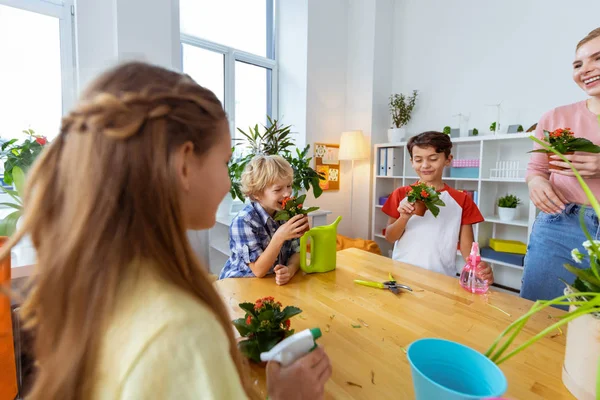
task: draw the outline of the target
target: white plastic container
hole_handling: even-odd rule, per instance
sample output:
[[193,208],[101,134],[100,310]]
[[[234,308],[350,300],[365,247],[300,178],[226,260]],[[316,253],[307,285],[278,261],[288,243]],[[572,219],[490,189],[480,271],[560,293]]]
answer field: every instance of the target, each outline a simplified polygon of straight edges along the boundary
[[291,336],[279,343],[269,351],[260,354],[261,361],[265,362],[273,360],[278,362],[285,366],[289,365],[304,355],[315,349],[317,346],[315,341],[322,335],[320,328],[313,328],[311,329],[307,329]]

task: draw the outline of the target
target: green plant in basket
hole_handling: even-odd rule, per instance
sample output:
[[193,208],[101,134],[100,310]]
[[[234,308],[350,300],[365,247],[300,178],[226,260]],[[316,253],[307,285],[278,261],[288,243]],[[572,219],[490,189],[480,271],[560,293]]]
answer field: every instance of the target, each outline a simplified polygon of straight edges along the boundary
[[518,205],[521,204],[521,200],[517,197],[516,196],[511,194],[506,194],[508,195],[499,198],[498,201],[498,207],[507,208],[517,208]]
[[[584,233],[588,240],[583,245],[588,254],[589,266],[585,268],[578,268],[566,263],[565,267],[577,277],[572,284],[565,283],[567,289],[565,295],[549,300],[542,300],[536,301],[528,312],[509,325],[499,336],[485,354],[493,361],[499,364],[509,359],[525,349],[549,333],[554,331],[573,320],[588,314],[600,315],[600,241],[593,240],[584,223],[583,208],[580,217],[580,224]],[[508,349],[532,316],[546,308],[554,305],[573,306],[569,312],[564,315],[555,323],[549,326],[519,346],[507,353]],[[600,205],[588,186],[579,173],[557,148],[551,146],[548,142],[532,136],[530,138],[548,152],[552,152],[559,156],[563,161],[569,164],[577,179],[584,191],[589,202],[597,215],[600,215]],[[584,263],[585,257],[577,248],[570,253],[575,262]],[[600,375],[597,380],[600,385]]]
[[319,209],[319,207],[314,207],[304,208],[303,204],[307,195],[302,195],[296,198],[294,197],[285,197],[281,203],[283,209],[276,213],[274,219],[277,221],[286,221],[299,214],[305,215],[311,212],[315,211]]
[[419,201],[424,203],[425,206],[436,218],[440,211],[439,206],[445,206],[445,203],[441,200],[440,196],[440,192],[425,183],[419,182],[410,185],[411,188],[407,195],[407,198],[410,203],[415,203]]
[[265,297],[257,300],[255,303],[248,302],[239,304],[240,308],[246,312],[244,318],[239,318],[233,321],[234,326],[242,337],[247,339],[238,342],[238,346],[242,354],[249,359],[260,364],[260,353],[271,350],[275,345],[284,339],[292,335],[294,331],[291,327],[290,319],[294,316],[300,314],[302,310],[293,306],[287,306],[282,309],[282,304],[275,301],[273,297]]

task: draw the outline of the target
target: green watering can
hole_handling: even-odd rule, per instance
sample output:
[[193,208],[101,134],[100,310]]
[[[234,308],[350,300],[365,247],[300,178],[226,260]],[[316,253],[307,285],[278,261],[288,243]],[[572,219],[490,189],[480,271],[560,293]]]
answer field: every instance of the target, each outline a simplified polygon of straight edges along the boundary
[[[336,267],[336,256],[337,226],[343,217],[339,216],[331,225],[314,227],[304,234],[300,239],[300,266],[303,271],[307,273],[324,272],[333,271]],[[307,241],[309,237],[311,240],[311,248],[310,265],[307,265],[306,259],[307,251]]]

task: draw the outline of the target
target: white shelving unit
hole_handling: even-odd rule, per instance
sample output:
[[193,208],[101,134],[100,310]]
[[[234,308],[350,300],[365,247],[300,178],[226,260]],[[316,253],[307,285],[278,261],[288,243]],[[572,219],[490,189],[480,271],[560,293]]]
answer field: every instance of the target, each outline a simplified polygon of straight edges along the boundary
[[[523,175],[529,159],[528,151],[533,147],[528,133],[521,133],[452,138],[453,146],[452,153],[455,159],[480,159],[479,177],[475,178],[450,177],[450,167],[445,170],[444,182],[458,190],[477,190],[478,194],[476,202],[486,221],[474,226],[474,234],[481,247],[488,246],[490,238],[517,240],[527,244],[537,209],[529,199],[528,188]],[[415,182],[419,179],[412,167],[405,142],[376,144],[374,162],[373,199],[372,238],[380,247],[384,255],[388,255],[393,248],[392,244],[388,243],[383,235],[383,230],[386,226],[388,218],[382,211],[379,198],[390,194],[395,189]],[[496,283],[518,290],[520,289],[523,266],[485,258],[483,260],[493,265]],[[402,176],[379,176],[379,148],[401,148]],[[513,194],[520,198],[522,203],[517,210],[517,217],[514,221],[503,222],[497,216],[497,198],[507,194]],[[507,178],[492,178],[492,172],[500,161],[518,161],[521,171],[517,177]],[[457,273],[460,271],[465,262],[457,251]]]

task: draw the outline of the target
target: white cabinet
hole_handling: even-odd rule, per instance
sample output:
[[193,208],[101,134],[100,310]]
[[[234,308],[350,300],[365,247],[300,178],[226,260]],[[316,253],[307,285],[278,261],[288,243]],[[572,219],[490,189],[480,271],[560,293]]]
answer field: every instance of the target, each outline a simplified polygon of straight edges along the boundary
[[[516,134],[492,135],[471,137],[453,138],[453,146],[452,153],[455,159],[480,159],[480,166],[477,175],[471,178],[450,176],[450,168],[446,168],[444,180],[448,185],[456,189],[477,191],[476,202],[486,221],[474,226],[474,234],[481,247],[488,246],[490,238],[516,240],[527,243],[536,214],[535,205],[529,200],[528,189],[524,176],[527,164],[533,144],[528,133]],[[396,188],[416,182],[418,178],[411,165],[405,142],[374,145],[374,152],[376,156],[374,161],[372,237],[380,247],[383,254],[389,256],[393,246],[385,240],[383,233],[388,217],[382,211],[379,198],[390,194]],[[492,265],[497,283],[516,290],[520,289],[523,267],[512,263],[483,258]],[[393,148],[401,151],[402,165],[402,173],[395,176],[381,176],[379,155],[384,153],[381,148]],[[500,221],[497,212],[497,198],[507,194],[513,194],[520,198],[522,203],[518,206],[516,219],[508,222]],[[457,272],[464,264],[462,257],[457,252]]]

